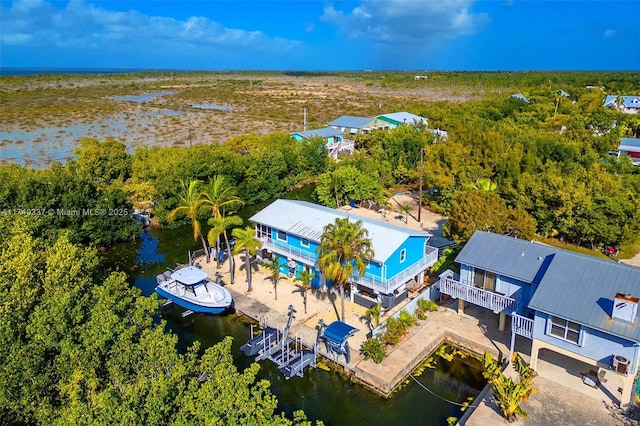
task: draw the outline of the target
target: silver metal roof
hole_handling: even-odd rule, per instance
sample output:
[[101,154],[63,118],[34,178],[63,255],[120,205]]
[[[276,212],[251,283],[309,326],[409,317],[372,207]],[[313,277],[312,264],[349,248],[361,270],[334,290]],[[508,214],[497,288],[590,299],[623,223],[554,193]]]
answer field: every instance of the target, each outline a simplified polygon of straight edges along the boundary
[[539,273],[548,256],[554,253],[558,250],[542,244],[482,231],[476,231],[460,252],[456,258],[456,262],[495,272],[501,275],[529,283],[538,283],[540,279]]
[[608,260],[585,255],[545,245],[481,231],[477,231],[461,251],[455,261],[474,266],[527,282],[539,284],[529,304],[529,308],[554,315],[614,335],[634,341],[640,341],[640,326],[638,315],[634,324],[611,318],[613,302],[616,293],[628,293],[637,297],[640,296],[640,268]]
[[325,127],[325,128],[303,131],[291,133],[291,135],[295,135],[295,134],[299,135],[303,138],[308,139],[316,136],[326,138],[336,136],[342,136],[343,131],[330,127]]
[[374,252],[374,260],[381,263],[385,261],[410,237],[428,238],[431,234],[410,230],[402,227],[391,225],[385,222],[356,216],[351,216],[346,212],[302,201],[278,199],[250,218],[252,222],[266,225],[315,242],[319,242],[325,226],[335,222],[336,218],[349,218],[354,222],[360,220],[363,228],[368,231],[368,237],[371,241]]
[[360,129],[372,123],[375,119],[374,118],[351,116],[342,116],[327,124],[330,126]]
[[564,318],[608,333],[635,341],[640,341],[640,326],[637,315],[634,324],[611,318],[614,296],[618,293],[628,293],[635,296],[640,296],[640,268],[624,264],[558,249],[529,305],[531,308]]
[[377,117],[384,117],[391,120],[395,121],[399,123],[404,123],[412,125],[418,123],[424,123],[425,125],[429,122],[426,118],[407,112],[397,112],[393,113],[384,114]]

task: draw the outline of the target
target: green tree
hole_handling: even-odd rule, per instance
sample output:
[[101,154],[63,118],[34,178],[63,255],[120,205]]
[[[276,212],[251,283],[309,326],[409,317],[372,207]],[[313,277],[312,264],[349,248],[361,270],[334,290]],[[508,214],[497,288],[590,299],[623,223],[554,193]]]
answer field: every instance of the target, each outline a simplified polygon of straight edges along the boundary
[[451,237],[459,243],[466,242],[476,230],[512,235],[525,239],[530,239],[534,236],[536,227],[534,219],[521,209],[507,207],[505,202],[498,195],[482,190],[473,190],[457,194],[453,200],[449,219],[445,227],[446,234]]
[[233,251],[230,244],[227,232],[228,231],[243,224],[241,217],[231,215],[227,216],[223,216],[219,211],[215,217],[209,218],[208,223],[211,227],[208,233],[207,238],[210,245],[216,244],[219,240],[220,235],[223,236],[226,246],[229,265],[230,280],[231,284],[235,284],[235,259],[233,255]]
[[533,381],[538,374],[522,359],[518,353],[514,354],[512,361],[513,368],[518,373],[519,377],[517,382],[503,373],[501,366],[494,362],[489,353],[485,351],[483,359],[483,363],[484,369],[483,374],[491,386],[494,399],[504,417],[510,423],[515,421],[517,415],[527,418],[527,413],[522,409],[521,404],[528,401],[531,395],[537,391],[537,388],[533,386]]
[[252,292],[252,282],[251,257],[256,255],[257,251],[261,246],[261,242],[255,236],[255,229],[251,227],[245,228],[237,228],[233,229],[232,234],[236,238],[236,242],[233,253],[238,254],[244,250],[246,272],[248,287],[248,292]]
[[180,182],[182,189],[181,193],[177,194],[180,201],[180,205],[171,211],[167,217],[170,223],[178,216],[185,216],[190,219],[192,226],[194,240],[201,239],[207,262],[210,260],[210,255],[204,238],[201,231],[201,224],[198,218],[199,213],[202,209],[204,201],[200,189],[200,180],[191,180],[187,186],[183,181]]
[[341,319],[345,321],[344,290],[355,271],[360,275],[364,274],[369,261],[373,260],[374,254],[368,235],[368,231],[362,228],[362,221],[351,222],[348,218],[336,218],[335,223],[329,224],[325,226],[320,240],[320,244],[317,250],[318,256],[318,268],[327,278],[333,281],[334,287],[340,289],[341,301]]
[[269,277],[273,283],[275,300],[277,300],[277,284],[281,278],[281,274],[280,267],[281,267],[280,260],[281,260],[279,256],[275,255],[270,262],[265,262],[265,265],[269,271],[270,274]]
[[407,204],[403,204],[405,205],[401,205],[400,208],[401,212],[403,212],[405,216],[405,223],[408,223],[408,219],[409,213],[410,212],[412,208],[411,205]]
[[294,278],[294,282],[298,282],[296,285],[300,290],[303,296],[304,309],[305,315],[307,312],[307,293],[311,287],[311,282],[316,276],[316,274],[311,272],[307,269],[301,271],[297,271],[298,276]]
[[[211,208],[211,217],[217,220],[218,215],[225,217],[230,211],[234,211],[245,203],[235,195],[235,188],[229,185],[225,177],[221,175],[215,175],[205,187],[202,193],[202,205]],[[217,238],[213,241],[209,240],[210,246],[215,244],[218,254],[220,251],[220,235],[223,234],[226,239],[226,235],[223,231],[222,233],[217,233]],[[220,256],[218,256],[217,266],[220,267]],[[229,262],[232,262],[231,257]]]
[[366,310],[365,315],[368,320],[370,324],[372,329],[379,326],[380,317],[382,313],[382,307],[381,303],[377,303]]

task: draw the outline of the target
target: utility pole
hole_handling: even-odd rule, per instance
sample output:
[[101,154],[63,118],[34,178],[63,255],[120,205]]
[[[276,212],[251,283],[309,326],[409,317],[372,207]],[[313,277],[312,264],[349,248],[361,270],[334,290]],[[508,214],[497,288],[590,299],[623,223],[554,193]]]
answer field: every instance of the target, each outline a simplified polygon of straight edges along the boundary
[[303,131],[306,131],[307,123],[307,117],[306,110],[306,106],[305,106],[303,111]]
[[419,189],[418,211],[418,221],[420,224],[421,218],[421,206],[422,198],[423,176],[423,156],[424,148],[423,146],[420,150],[420,168]]
[[188,112],[188,116],[189,132],[189,146],[191,149],[192,145],[192,134],[191,121],[191,117],[189,113]]

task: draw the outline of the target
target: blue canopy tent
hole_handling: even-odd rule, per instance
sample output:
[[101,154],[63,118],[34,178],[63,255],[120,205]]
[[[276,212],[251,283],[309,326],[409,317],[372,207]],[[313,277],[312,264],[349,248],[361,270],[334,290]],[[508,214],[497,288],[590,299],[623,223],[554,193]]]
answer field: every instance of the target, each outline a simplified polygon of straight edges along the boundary
[[350,351],[347,339],[354,335],[358,330],[358,329],[348,324],[341,321],[335,321],[325,328],[323,322],[319,323],[322,328],[320,336],[325,342],[327,353],[339,355],[345,355],[347,365],[350,361]]

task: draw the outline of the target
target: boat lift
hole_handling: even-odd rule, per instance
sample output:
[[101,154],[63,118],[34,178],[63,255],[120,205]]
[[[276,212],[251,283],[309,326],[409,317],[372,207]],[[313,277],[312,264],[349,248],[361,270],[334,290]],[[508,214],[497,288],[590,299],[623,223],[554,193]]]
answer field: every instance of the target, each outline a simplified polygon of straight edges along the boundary
[[[276,328],[269,327],[264,324],[262,333],[252,338],[241,347],[241,351],[248,356],[256,356],[256,361],[267,359],[277,364],[280,372],[284,375],[287,380],[294,376],[303,377],[303,371],[308,366],[316,367],[316,344],[313,349],[305,349],[297,335],[295,339],[290,339],[289,334],[292,322],[295,317],[296,310],[290,304],[287,323],[282,333]],[[253,325],[252,327],[252,337],[253,335]]]

